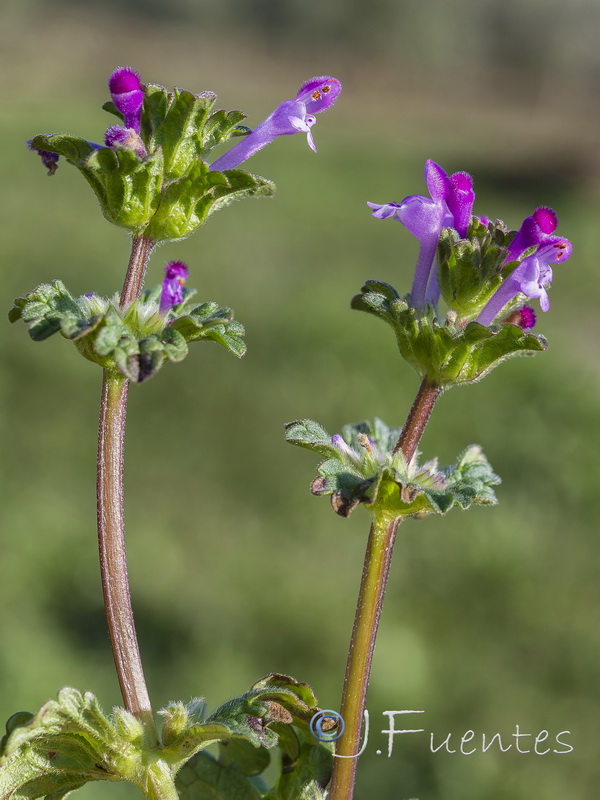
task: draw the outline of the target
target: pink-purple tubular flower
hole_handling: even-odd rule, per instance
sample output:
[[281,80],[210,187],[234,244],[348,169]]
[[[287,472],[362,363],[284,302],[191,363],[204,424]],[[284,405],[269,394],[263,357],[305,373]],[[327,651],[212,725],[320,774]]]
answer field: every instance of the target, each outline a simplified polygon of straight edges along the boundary
[[234,168],[245,161],[280,135],[289,135],[301,132],[306,133],[309,146],[316,152],[311,129],[316,121],[315,114],[325,110],[333,105],[341,91],[341,84],[337,79],[327,76],[314,78],[303,84],[295,98],[283,102],[262,122],[249,134],[230,150],[211,165],[211,170],[221,171]]
[[164,315],[174,306],[182,302],[183,298],[183,286],[188,276],[188,267],[182,262],[174,261],[167,264],[165,270],[165,277],[163,281],[160,299],[160,305],[159,312]]
[[380,205],[368,202],[368,206],[373,210],[372,215],[379,219],[396,218],[418,239],[421,245],[411,293],[411,306],[420,310],[427,301],[436,304],[439,298],[439,290],[436,273],[432,268],[442,227],[454,227],[461,237],[465,237],[470,219],[475,195],[471,177],[465,172],[456,173],[450,176],[435,162],[428,160],[425,166],[425,179],[430,197],[415,195],[405,197],[399,204],[391,203]]
[[562,239],[556,242],[539,246],[536,252],[523,259],[492,296],[477,318],[477,322],[488,327],[508,303],[521,293],[532,299],[539,298],[541,311],[548,311],[550,306],[548,295],[545,287],[552,282],[553,273],[550,264],[565,261],[571,253],[571,246],[568,240]]
[[124,118],[124,127],[133,129],[138,135],[140,132],[141,112],[144,96],[140,79],[138,73],[128,67],[115,70],[109,78],[109,88],[114,105]]
[[[478,317],[476,321],[486,326],[491,324],[507,303],[511,302],[520,292],[530,298],[539,298],[541,311],[547,311],[551,305],[545,287],[552,282],[553,273],[550,264],[567,261],[572,252],[572,246],[569,240],[554,234],[558,224],[557,216],[551,208],[540,207],[524,220],[510,246],[504,264],[517,260],[530,248],[537,247],[536,251],[523,259],[492,296]],[[529,309],[534,319],[527,315],[523,318],[526,324],[516,322],[525,328],[532,327],[535,323],[535,315],[533,309]],[[522,311],[529,307],[523,307]]]

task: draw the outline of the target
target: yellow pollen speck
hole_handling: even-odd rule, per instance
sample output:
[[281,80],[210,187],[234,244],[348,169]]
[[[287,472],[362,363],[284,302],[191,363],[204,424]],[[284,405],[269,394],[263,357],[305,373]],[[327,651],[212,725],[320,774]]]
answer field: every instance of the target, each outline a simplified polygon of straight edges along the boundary
[[330,91],[330,85],[329,87],[328,85],[323,87],[323,92],[326,93]]
[[315,101],[316,100],[321,98],[321,94],[319,91],[315,91],[314,93],[313,91],[312,97]]

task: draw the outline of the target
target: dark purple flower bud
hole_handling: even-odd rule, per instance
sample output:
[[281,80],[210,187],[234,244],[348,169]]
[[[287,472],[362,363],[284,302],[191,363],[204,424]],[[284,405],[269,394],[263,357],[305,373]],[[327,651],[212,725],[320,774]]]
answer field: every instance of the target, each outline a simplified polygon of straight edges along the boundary
[[518,324],[524,329],[530,329],[534,327],[537,320],[537,316],[533,308],[529,306],[523,306],[520,310],[520,320]]
[[40,150],[32,146],[32,140],[28,140],[27,145],[28,149],[37,153],[40,157],[43,165],[47,170],[47,174],[50,176],[54,175],[58,167],[59,155],[50,151]]
[[110,148],[121,147],[133,150],[140,158],[146,157],[147,153],[144,145],[140,137],[133,128],[127,128],[115,125],[108,128],[105,134],[105,145]]
[[537,245],[560,244],[564,254],[562,260],[567,260],[571,254],[571,243],[566,239],[553,234],[558,224],[557,216],[552,209],[545,207],[540,207],[529,217],[525,219],[510,246],[506,259],[506,263],[517,260],[529,248]]
[[182,302],[183,298],[183,286],[188,276],[188,267],[182,262],[174,261],[167,264],[165,270],[165,277],[163,281],[160,302],[159,312],[163,315],[167,313],[172,307]]
[[502,320],[502,322],[517,325],[525,330],[533,328],[535,326],[537,319],[534,309],[529,306],[524,306],[513,311]]
[[128,67],[116,69],[109,79],[109,88],[114,105],[124,118],[124,127],[133,129],[136,133],[140,134],[141,112],[144,96],[140,79],[138,73]]
[[211,170],[221,171],[234,168],[245,161],[280,135],[290,135],[299,132],[306,133],[309,146],[316,152],[316,148],[312,135],[311,128],[316,122],[315,114],[326,110],[333,105],[341,91],[341,84],[337,79],[330,77],[317,77],[303,84],[294,99],[284,101],[261,123],[235,146],[210,166]]

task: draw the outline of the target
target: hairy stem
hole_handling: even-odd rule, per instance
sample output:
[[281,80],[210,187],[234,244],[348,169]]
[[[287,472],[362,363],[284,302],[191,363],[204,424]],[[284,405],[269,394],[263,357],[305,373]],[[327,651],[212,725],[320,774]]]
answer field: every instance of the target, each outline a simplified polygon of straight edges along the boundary
[[419,389],[393,452],[395,454],[401,450],[407,461],[411,460],[415,453],[437,399],[442,391],[441,387],[428,381],[425,377]]
[[374,649],[393,548],[398,519],[375,517],[371,527],[365,559],[355,619],[348,658],[340,713],[345,723],[345,731],[337,744],[329,800],[350,800],[353,796],[364,711]]
[[[340,713],[345,724],[345,730],[338,743],[328,800],[352,800],[354,789],[363,718],[376,638],[387,582],[397,528],[401,519],[385,514],[375,514],[369,535],[347,664]],[[393,453],[401,449],[408,462],[413,457],[441,389],[424,378],[411,409]]]
[[99,551],[105,607],[115,663],[125,706],[127,710],[139,716],[152,711],[145,682],[131,607],[124,532],[123,496],[122,481],[124,436],[128,383],[121,375],[105,371],[102,392],[99,429],[97,490]]
[[121,307],[125,307],[140,296],[145,275],[147,265],[154,243],[152,240],[142,235],[133,237],[131,253],[126,275],[124,282],[120,299],[120,303]]
[[[144,676],[132,611],[127,566],[124,525],[123,494],[123,458],[128,382],[119,372],[104,370],[99,423],[97,468],[97,517],[100,564],[105,608],[116,669],[125,707],[148,726],[149,731],[153,730],[152,710]],[[131,255],[121,298],[121,307],[126,306],[140,294],[152,244],[150,240],[138,235],[133,239]]]

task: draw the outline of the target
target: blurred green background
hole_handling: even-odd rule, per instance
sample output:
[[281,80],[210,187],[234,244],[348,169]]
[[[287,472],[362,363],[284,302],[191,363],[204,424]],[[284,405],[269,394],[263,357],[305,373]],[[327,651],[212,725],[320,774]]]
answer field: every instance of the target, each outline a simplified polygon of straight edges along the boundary
[[[253,126],[312,75],[333,74],[345,87],[336,108],[317,120],[315,157],[300,136],[282,138],[253,158],[249,168],[278,182],[276,198],[231,206],[184,243],[164,246],[153,255],[148,281],[157,283],[167,259],[185,259],[200,297],[232,305],[248,329],[249,352],[241,363],[213,344],[194,345],[187,361],[132,389],[127,434],[126,507],[134,606],[151,695],[157,707],[173,699],[205,694],[213,707],[275,670],[312,683],[324,707],[337,708],[369,520],[361,509],[344,521],[308,491],[316,459],[283,443],[283,422],[308,415],[335,433],[343,424],[378,415],[390,424],[402,425],[418,380],[397,357],[392,334],[374,319],[349,310],[349,299],[370,276],[408,290],[418,245],[401,226],[372,220],[365,201],[385,202],[423,191],[424,159],[475,175],[478,213],[501,217],[514,227],[539,204],[552,205],[575,249],[571,262],[556,268],[551,310],[537,326],[551,340],[547,354],[507,363],[479,385],[443,396],[421,445],[424,454],[450,464],[465,445],[478,440],[502,478],[499,506],[404,525],[399,534],[370,687],[371,739],[359,767],[357,798],[459,800],[590,798],[597,792],[600,655],[598,548],[594,519],[598,510],[598,278],[595,248],[599,204],[600,7],[592,0],[507,2],[380,0],[308,4],[293,0],[189,0],[92,3],[5,1],[0,17],[3,87],[2,165],[2,308],[39,283],[60,276],[74,293],[111,293],[120,287],[128,255],[127,235],[102,220],[92,193],[76,171],[63,164],[51,181],[23,142],[36,133],[69,131],[98,141],[111,120],[101,109],[109,73],[120,64],[133,64],[147,81],[217,91],[222,107],[245,109]],[[101,372],[59,336],[34,346],[23,327],[5,324],[2,337],[2,432],[0,717],[38,706],[65,684],[95,691],[106,709],[120,702],[103,615],[95,538],[95,443]],[[423,727],[441,739],[475,730],[477,755],[431,753],[426,733],[399,738],[387,759],[384,710],[423,709],[406,727]],[[500,732],[509,744],[516,724],[526,733],[570,731],[571,753],[541,755],[481,750],[481,735]],[[80,797],[134,796],[134,790],[106,784],[84,788]]]

